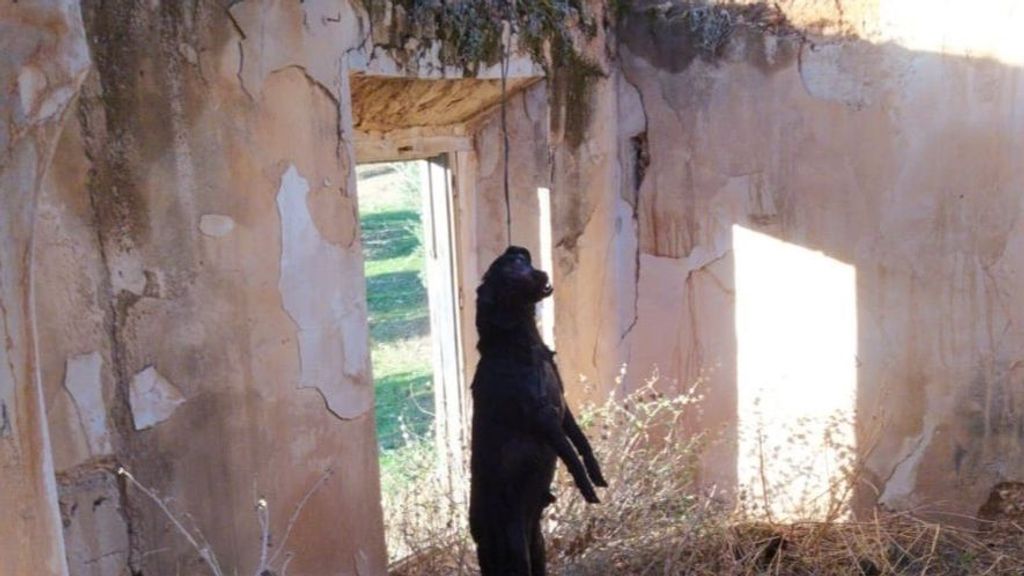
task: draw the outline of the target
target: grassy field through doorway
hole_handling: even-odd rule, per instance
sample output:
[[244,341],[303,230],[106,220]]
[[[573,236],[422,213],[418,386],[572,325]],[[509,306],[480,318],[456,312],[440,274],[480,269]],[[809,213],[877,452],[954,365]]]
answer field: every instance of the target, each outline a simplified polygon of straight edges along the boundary
[[425,281],[425,259],[422,239],[420,162],[364,165],[358,168],[360,217],[365,265],[375,387],[378,436],[381,451],[382,487],[386,497],[406,483],[402,462],[425,457],[423,452],[433,452],[433,398],[429,309]]

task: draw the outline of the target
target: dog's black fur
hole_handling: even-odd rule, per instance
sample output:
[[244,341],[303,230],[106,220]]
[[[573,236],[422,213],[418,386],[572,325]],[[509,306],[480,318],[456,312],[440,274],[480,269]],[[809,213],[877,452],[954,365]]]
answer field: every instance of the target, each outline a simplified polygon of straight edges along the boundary
[[554,500],[550,491],[558,457],[564,462],[587,503],[600,502],[593,486],[607,486],[591,447],[565,403],[562,383],[551,351],[541,340],[534,318],[535,304],[552,293],[547,274],[533,268],[529,251],[513,245],[489,267],[477,292],[477,326],[481,356],[472,386],[474,408],[471,447],[470,529],[477,546],[482,576],[545,576],[545,548],[539,525],[543,509]]

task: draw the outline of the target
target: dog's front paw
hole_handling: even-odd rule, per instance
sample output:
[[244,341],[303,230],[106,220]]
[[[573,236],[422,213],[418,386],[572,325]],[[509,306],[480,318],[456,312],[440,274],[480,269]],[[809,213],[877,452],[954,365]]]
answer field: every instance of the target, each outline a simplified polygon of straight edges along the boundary
[[595,486],[605,488],[609,485],[608,484],[602,473],[601,469],[596,460],[590,459],[586,462],[586,467],[588,475]]
[[557,500],[556,496],[552,492],[548,491],[544,498],[544,507],[554,504]]
[[581,489],[582,494],[586,502],[592,504],[599,504],[600,500],[593,487],[588,486]]

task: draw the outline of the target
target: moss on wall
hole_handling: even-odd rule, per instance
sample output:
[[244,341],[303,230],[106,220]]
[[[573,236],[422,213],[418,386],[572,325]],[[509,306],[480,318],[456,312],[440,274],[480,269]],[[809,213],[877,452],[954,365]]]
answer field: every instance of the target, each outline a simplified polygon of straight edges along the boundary
[[543,67],[552,87],[553,120],[556,126],[564,126],[567,141],[574,146],[580,142],[590,118],[590,90],[595,79],[604,75],[599,65],[577,48],[579,43],[594,38],[597,32],[597,21],[587,10],[584,0],[523,0],[500,2],[488,0],[363,0],[376,30],[386,29],[386,37],[374,36],[375,43],[391,49],[396,59],[403,58],[405,63],[440,44],[439,56],[443,64],[461,69],[466,76],[475,76],[482,66],[498,64],[502,58],[504,26],[509,22],[518,42],[518,49],[526,51],[532,59]]
[[635,53],[645,58],[658,68],[678,72],[685,69],[697,58],[712,63],[722,58],[731,39],[740,31],[753,31],[779,37],[801,36],[801,32],[793,25],[776,2],[739,3],[728,1],[694,0],[676,0],[668,2],[659,2],[652,0],[617,0],[613,6],[616,19],[618,39]]

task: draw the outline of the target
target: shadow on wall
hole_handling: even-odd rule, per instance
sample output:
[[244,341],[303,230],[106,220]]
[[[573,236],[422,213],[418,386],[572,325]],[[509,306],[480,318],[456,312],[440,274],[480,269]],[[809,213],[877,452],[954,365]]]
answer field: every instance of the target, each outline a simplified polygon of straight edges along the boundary
[[[918,29],[910,50],[894,42],[874,43],[849,37],[806,39],[779,22],[734,24],[714,50],[705,51],[685,15],[638,13],[626,14],[619,32],[622,75],[619,91],[620,111],[631,105],[643,110],[643,128],[620,121],[620,164],[637,176],[624,182],[623,197],[635,197],[639,251],[637,323],[627,342],[630,370],[641,375],[656,365],[666,385],[703,381],[707,397],[703,427],[723,430],[727,440],[708,458],[707,480],[759,498],[765,485],[779,493],[777,500],[759,503],[776,515],[817,516],[823,503],[838,498],[855,512],[875,504],[930,513],[948,520],[974,515],[996,483],[1024,479],[1024,270],[1018,264],[1024,257],[1024,75],[1012,49],[1006,58],[968,58],[934,51]],[[857,461],[865,465],[855,487],[833,481]],[[669,62],[667,53],[690,54]]]

